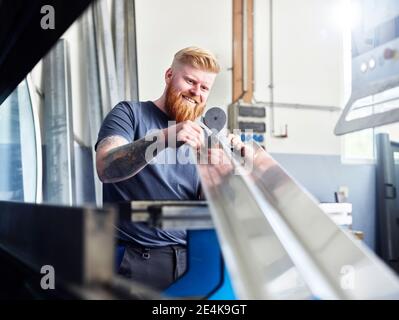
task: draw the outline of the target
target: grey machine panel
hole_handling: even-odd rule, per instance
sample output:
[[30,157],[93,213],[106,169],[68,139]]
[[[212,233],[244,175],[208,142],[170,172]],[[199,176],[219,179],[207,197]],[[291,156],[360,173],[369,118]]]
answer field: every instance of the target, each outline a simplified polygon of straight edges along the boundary
[[395,163],[394,154],[399,152],[399,144],[395,142],[390,141],[389,134],[381,133],[376,135],[376,148],[377,160],[376,173],[377,195],[377,252],[386,263],[390,265],[395,270],[399,272],[399,204],[397,194],[397,176],[395,168]]
[[26,269],[30,270],[29,274],[41,274],[42,266],[50,266],[54,268],[55,290],[42,290],[39,285],[40,277],[36,284],[29,281],[33,280],[28,276],[20,281],[26,281],[31,288],[39,287],[36,291],[36,295],[42,295],[46,291],[62,291],[62,297],[65,298],[65,292],[74,299],[158,299],[162,298],[159,293],[132,281],[127,280],[114,274],[115,250],[115,227],[116,211],[111,207],[103,209],[91,207],[71,207],[0,201],[0,253],[8,256]]
[[240,158],[227,146],[220,142],[224,161],[218,164],[197,164],[204,190],[233,286],[238,297],[246,299],[372,299],[399,298],[399,277],[388,267],[369,249],[350,234],[340,228],[319,206],[315,199],[302,187],[262,148],[256,143],[246,143],[245,158]]
[[[121,276],[114,274],[115,250],[116,210],[110,207],[104,209],[89,207],[72,207],[0,201],[0,260],[8,269],[17,262],[18,266],[23,266],[23,272],[19,271],[16,286],[22,282],[29,287],[35,298],[45,299],[49,297],[46,293],[53,292],[50,297],[60,299],[168,299],[159,292]],[[205,229],[214,228],[206,201],[134,201],[126,212],[119,208],[119,214],[127,213],[133,221],[144,221],[161,228],[168,229]],[[44,265],[53,267],[55,278],[55,290],[43,290],[39,285],[43,276],[41,269]]]
[[39,270],[44,265],[50,265],[54,267],[58,278],[75,284],[86,284],[96,281],[109,279],[113,273],[114,239],[114,224],[115,214],[110,210],[88,208],[64,207],[24,203],[0,202],[0,248],[8,252],[34,269]]
[[399,72],[399,3],[394,0],[352,0],[353,6],[358,10],[363,12],[363,19],[352,32],[352,89],[351,96],[334,130],[336,136],[364,129],[371,128],[399,121]]

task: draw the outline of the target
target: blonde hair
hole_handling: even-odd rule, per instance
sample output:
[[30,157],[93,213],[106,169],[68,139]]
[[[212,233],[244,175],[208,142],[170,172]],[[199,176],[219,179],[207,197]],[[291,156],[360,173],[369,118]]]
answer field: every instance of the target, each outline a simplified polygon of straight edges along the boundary
[[189,47],[182,49],[175,54],[174,59],[172,65],[172,69],[178,65],[189,65],[193,67],[198,69],[216,74],[220,72],[220,67],[218,62],[216,58],[213,53],[205,49],[197,47]]

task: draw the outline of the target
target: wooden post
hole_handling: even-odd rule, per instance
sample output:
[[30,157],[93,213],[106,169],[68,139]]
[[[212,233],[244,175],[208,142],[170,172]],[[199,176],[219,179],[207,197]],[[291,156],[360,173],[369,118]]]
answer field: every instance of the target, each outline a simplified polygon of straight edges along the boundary
[[[239,99],[243,99],[243,101],[249,103],[252,101],[253,95],[253,47],[253,0],[233,0],[233,91],[233,103]],[[247,40],[246,42],[243,35],[246,30]],[[244,17],[244,9],[246,12],[246,20]],[[244,82],[246,77],[246,87]],[[244,29],[244,22],[246,26]],[[246,49],[246,55],[244,52]]]

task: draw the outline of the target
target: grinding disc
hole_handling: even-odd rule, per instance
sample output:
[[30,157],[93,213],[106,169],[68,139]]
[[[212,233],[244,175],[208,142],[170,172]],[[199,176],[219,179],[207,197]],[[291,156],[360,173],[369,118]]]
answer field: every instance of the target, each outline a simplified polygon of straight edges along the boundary
[[223,109],[222,109],[218,107],[213,107],[208,110],[205,114],[203,118],[204,123],[208,128],[217,130],[218,132],[225,126],[226,122],[226,114]]

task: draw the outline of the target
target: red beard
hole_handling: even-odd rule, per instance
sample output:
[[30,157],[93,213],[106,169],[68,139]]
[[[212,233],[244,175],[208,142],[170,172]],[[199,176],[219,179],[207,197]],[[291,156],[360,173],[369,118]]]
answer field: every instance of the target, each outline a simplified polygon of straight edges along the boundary
[[[193,96],[189,93],[180,93],[173,89],[171,84],[169,85],[166,92],[166,97],[165,106],[168,113],[170,117],[176,121],[177,123],[182,122],[189,120],[193,121],[203,114],[205,107],[205,103],[200,103],[200,97],[196,96]],[[194,100],[197,104],[193,108],[192,104],[183,98],[183,95],[189,97]]]

